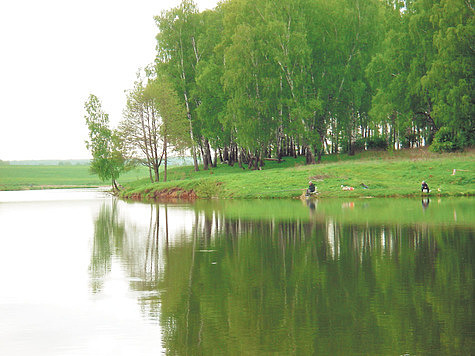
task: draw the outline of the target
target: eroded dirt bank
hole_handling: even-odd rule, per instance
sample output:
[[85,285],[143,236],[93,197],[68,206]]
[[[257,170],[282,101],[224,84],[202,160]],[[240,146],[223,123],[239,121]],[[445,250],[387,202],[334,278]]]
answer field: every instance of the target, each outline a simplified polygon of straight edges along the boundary
[[119,195],[121,198],[134,200],[137,201],[175,201],[179,200],[192,201],[198,198],[196,193],[192,190],[186,190],[179,188],[172,188],[170,189],[166,189],[154,191],[146,190],[142,192],[138,192],[124,193]]

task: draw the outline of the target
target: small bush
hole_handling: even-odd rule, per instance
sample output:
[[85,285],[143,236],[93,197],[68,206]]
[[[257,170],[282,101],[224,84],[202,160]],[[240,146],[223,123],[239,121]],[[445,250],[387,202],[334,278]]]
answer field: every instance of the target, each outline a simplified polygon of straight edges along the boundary
[[363,151],[365,150],[366,142],[364,138],[362,138],[355,141],[354,146],[355,151]]
[[[360,151],[375,149],[382,149],[386,150],[388,148],[388,144],[385,138],[383,137],[376,136],[374,137],[366,138],[362,138],[358,139],[353,143],[355,152]],[[348,147],[347,143],[345,143],[342,148],[342,152],[348,152]]]
[[371,137],[366,140],[367,149],[369,150],[372,149],[386,149],[388,148],[388,144],[385,137],[377,136],[373,136],[375,137]]
[[429,149],[433,152],[451,152],[456,150],[459,148],[457,142],[456,138],[453,133],[451,129],[447,127],[441,127],[437,133],[435,134],[434,139]]
[[475,128],[474,128],[469,127],[464,130],[458,131],[454,139],[454,141],[456,144],[458,149],[462,149],[466,147],[471,147],[475,146]]

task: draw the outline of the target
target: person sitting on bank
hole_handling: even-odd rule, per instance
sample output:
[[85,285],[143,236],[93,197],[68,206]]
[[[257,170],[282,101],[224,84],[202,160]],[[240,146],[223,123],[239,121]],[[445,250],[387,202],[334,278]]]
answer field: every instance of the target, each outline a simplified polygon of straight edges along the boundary
[[312,181],[309,181],[309,186],[306,192],[306,196],[309,196],[315,193],[316,192],[316,188]]
[[430,191],[428,185],[425,181],[422,181],[421,188],[421,192],[427,191],[425,192],[429,193]]

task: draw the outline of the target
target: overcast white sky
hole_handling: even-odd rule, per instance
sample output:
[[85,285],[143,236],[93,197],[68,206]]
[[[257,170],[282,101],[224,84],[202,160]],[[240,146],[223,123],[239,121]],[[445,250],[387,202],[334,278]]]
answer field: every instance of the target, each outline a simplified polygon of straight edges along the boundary
[[[114,127],[120,121],[125,102],[124,90],[131,89],[138,70],[154,61],[157,28],[152,17],[160,14],[161,10],[177,6],[181,0],[89,0],[75,1],[53,0],[0,1],[0,160],[53,159],[72,159],[91,158],[83,143],[87,138],[83,106],[90,93],[98,96]],[[219,0],[195,0],[201,10],[215,7]]]

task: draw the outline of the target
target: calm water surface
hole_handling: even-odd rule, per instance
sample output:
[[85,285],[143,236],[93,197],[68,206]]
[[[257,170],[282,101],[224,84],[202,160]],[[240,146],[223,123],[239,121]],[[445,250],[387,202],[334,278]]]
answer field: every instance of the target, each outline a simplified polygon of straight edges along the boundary
[[375,199],[300,201],[216,201],[191,204],[158,204],[126,203],[98,190],[45,190],[0,193],[0,355],[214,355],[218,354],[245,355],[466,355],[475,354],[474,290],[475,280],[475,199]]

